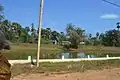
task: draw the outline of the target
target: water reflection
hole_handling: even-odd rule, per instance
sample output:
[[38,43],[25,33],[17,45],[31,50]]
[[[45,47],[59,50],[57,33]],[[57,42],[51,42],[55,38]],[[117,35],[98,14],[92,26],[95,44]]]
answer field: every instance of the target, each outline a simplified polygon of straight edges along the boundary
[[[61,53],[60,57],[58,58],[63,58],[64,56],[64,59],[77,58],[88,58],[88,55],[82,52],[83,53],[70,53],[66,52],[68,53]],[[94,55],[89,55],[91,59],[92,58],[96,58],[96,56]]]
[[[65,59],[78,58],[86,58],[90,57],[91,58],[102,57],[106,57],[107,54],[109,54],[110,57],[116,57],[120,56],[120,53],[104,53],[105,54],[101,53],[103,54],[99,53],[90,53],[78,52],[80,53],[74,52],[65,52],[63,53],[50,54],[48,53],[40,54],[40,59],[60,59],[64,58]],[[89,55],[89,56],[88,57],[88,55]],[[62,56],[63,56],[63,57],[62,58]]]

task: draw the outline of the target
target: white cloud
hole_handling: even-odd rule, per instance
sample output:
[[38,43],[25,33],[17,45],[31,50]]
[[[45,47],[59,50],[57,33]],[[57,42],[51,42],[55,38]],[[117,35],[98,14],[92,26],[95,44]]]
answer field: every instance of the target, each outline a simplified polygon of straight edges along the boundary
[[102,19],[116,19],[120,17],[116,14],[105,14],[99,17]]

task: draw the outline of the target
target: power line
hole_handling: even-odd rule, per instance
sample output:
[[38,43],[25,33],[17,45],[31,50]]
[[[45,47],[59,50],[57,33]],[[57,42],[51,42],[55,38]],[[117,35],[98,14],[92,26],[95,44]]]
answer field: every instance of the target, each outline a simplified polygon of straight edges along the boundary
[[120,8],[120,5],[112,2],[105,0],[101,0],[105,2],[113,5]]

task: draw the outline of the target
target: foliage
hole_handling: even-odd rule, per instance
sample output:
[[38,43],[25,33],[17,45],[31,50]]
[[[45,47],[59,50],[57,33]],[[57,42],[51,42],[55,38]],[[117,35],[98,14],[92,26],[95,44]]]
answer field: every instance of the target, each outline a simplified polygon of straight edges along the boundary
[[41,38],[41,44],[50,44],[52,42],[48,39]]
[[0,3],[0,21],[4,18],[3,13],[4,8],[3,7]]
[[[90,33],[89,36],[88,40],[86,41],[87,42],[87,44],[91,44],[92,45],[116,46],[116,47],[120,47],[120,32],[119,29],[118,30],[113,29],[113,30],[109,30],[104,33],[99,34],[98,32],[96,33],[96,37],[92,37]],[[118,27],[117,27],[118,28]]]
[[80,29],[82,28],[76,27],[74,27],[76,26],[72,24],[68,24],[67,27],[66,32],[67,30],[67,34],[69,37],[69,41],[71,42],[71,46],[72,48],[76,48],[77,49],[80,43],[80,41],[83,41],[84,39],[84,30]]
[[102,44],[106,46],[113,46],[120,47],[120,31],[118,30],[114,30],[116,29],[107,31],[106,32],[102,37],[102,42],[103,40]]
[[[118,30],[112,29],[114,30],[109,30],[104,33],[103,32],[101,33],[97,32],[96,35],[97,36],[93,36],[92,34],[89,34],[87,38],[85,35],[87,34],[85,34],[85,30],[83,30],[78,26],[71,24],[73,23],[67,24],[66,33],[62,32],[58,32],[54,30],[53,30],[50,28],[42,28],[41,33],[41,39],[42,37],[41,42],[43,44],[49,44],[53,42],[51,41],[56,41],[58,45],[59,44],[62,44],[63,41],[68,41],[72,44],[70,45],[65,46],[63,47],[72,48],[76,48],[77,50],[78,46],[79,48],[80,42],[85,42],[87,46],[88,45],[92,45],[96,46],[96,45],[113,46],[120,47],[120,31],[119,31],[120,26],[120,22],[117,22],[116,25],[116,27]],[[23,26],[18,22],[12,22],[4,18],[3,13],[4,8],[0,3],[0,29],[4,34],[6,38],[10,41],[14,43],[37,43],[38,39],[38,36],[39,28],[37,28],[34,24],[33,22],[30,26],[25,27]]]
[[116,24],[117,26],[118,31],[120,27],[120,22],[117,22]]
[[[4,15],[3,17],[3,7],[0,3],[0,30],[4,33],[6,38],[10,41],[16,43],[37,43],[38,39],[38,36],[39,28],[36,29],[36,26],[34,24],[33,22],[30,26],[25,27],[20,24],[21,23],[16,22],[12,22],[6,19],[3,19]],[[52,40],[57,40],[55,41],[60,42],[60,40],[63,41],[61,40],[65,40],[65,36],[64,36],[58,32],[54,30],[52,32],[51,28],[45,28],[47,29],[42,28],[41,35],[42,40],[41,41],[46,44],[51,43]]]

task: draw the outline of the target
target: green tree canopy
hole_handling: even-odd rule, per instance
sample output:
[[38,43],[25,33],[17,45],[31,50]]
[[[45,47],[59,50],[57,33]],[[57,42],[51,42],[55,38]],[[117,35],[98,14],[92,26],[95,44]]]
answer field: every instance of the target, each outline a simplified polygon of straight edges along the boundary
[[85,35],[84,34],[85,30],[80,29],[82,28],[76,27],[76,26],[72,24],[68,24],[66,29],[67,33],[68,37],[69,35],[69,40],[71,43],[71,47],[74,48],[78,48],[78,45],[81,43],[79,42],[84,40],[84,38]]
[[105,31],[107,32],[103,35],[103,33],[101,37],[102,41],[102,44],[106,46],[115,46],[120,47],[120,31],[114,29],[114,30]]
[[3,7],[0,3],[0,21],[4,18],[3,13],[4,8]]

